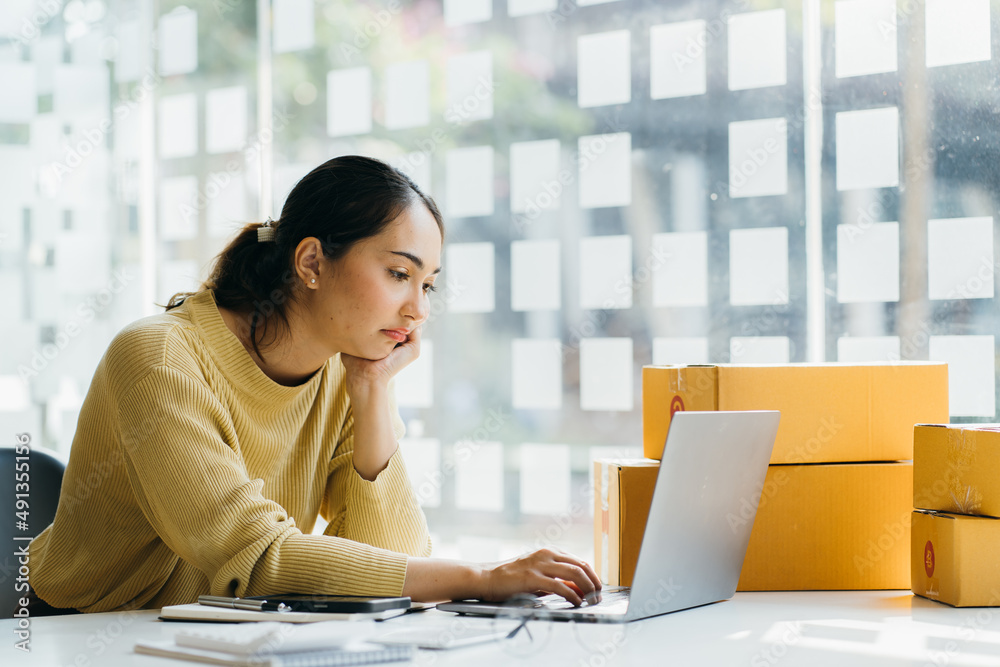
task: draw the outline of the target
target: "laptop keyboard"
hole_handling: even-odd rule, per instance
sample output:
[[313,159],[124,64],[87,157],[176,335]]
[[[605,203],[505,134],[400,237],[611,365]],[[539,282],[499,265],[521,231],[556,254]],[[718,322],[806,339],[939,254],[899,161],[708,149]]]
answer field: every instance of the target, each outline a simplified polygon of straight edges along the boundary
[[577,613],[624,613],[629,599],[630,588],[624,587],[607,587],[602,590],[600,603],[594,604],[585,604],[580,607],[574,607],[570,602],[555,593],[540,597],[536,601],[535,607],[553,610],[571,610]]

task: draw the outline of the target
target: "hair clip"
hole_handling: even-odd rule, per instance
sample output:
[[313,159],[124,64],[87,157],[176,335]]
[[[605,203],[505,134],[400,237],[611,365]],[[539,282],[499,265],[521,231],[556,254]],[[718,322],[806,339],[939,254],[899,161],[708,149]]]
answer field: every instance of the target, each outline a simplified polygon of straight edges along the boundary
[[257,228],[257,238],[258,242],[270,242],[274,240],[275,233],[274,222],[269,216],[266,221],[261,226]]

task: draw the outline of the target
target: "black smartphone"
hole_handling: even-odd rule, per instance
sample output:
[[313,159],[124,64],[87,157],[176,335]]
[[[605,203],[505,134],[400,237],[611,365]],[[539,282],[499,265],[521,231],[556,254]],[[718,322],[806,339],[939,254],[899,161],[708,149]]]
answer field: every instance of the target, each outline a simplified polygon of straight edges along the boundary
[[380,597],[292,594],[276,594],[244,598],[251,600],[262,600],[271,603],[283,603],[293,611],[337,613],[353,613],[376,612],[397,609],[408,609],[412,600],[408,597]]

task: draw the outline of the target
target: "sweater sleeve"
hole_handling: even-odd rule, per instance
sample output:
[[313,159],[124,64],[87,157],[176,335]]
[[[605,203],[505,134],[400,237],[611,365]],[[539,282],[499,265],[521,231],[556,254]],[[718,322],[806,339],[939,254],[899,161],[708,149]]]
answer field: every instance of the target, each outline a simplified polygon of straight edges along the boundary
[[159,537],[179,557],[201,570],[208,578],[212,595],[248,596],[282,592],[306,592],[353,595],[399,595],[402,589],[406,570],[406,555],[337,537],[303,534],[280,505],[262,496],[263,480],[249,478],[234,432],[227,423],[227,411],[206,385],[179,371],[163,366],[155,368],[120,396],[119,409],[122,448],[128,476],[139,506]]
[[[425,516],[417,501],[407,474],[401,451],[397,448],[386,466],[373,481],[367,481],[358,474],[353,463],[354,441],[354,427],[353,414],[349,411],[332,460],[321,512],[329,521],[324,533],[415,556],[430,556],[431,543]],[[396,405],[392,385],[390,385],[388,409],[390,413],[397,442],[401,438],[405,430]]]

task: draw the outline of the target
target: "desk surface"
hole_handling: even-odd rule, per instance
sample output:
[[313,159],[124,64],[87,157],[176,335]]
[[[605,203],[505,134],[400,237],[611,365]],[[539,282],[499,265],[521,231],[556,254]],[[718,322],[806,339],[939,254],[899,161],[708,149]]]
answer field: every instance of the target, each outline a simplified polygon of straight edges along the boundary
[[[582,667],[646,664],[688,664],[772,666],[819,665],[1000,665],[1000,608],[955,609],[898,591],[836,592],[739,593],[730,601],[622,625],[602,625],[531,622],[532,640],[502,642],[445,651],[419,651],[411,665],[578,665]],[[157,621],[157,610],[39,618],[30,621],[30,655],[14,649],[16,620],[0,621],[4,645],[0,652],[0,664],[74,667],[134,665],[140,667],[198,664],[133,654],[135,639],[169,639],[183,624]],[[422,625],[430,632],[460,631],[462,624],[493,624],[492,620],[460,617],[435,610],[409,615],[378,624],[379,632],[406,625]]]

